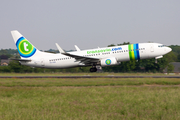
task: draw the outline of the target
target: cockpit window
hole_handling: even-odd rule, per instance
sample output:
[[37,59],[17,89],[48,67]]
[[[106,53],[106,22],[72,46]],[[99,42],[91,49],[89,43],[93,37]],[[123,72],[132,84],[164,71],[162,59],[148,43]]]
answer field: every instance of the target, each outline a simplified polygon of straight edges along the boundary
[[167,45],[158,45],[158,47],[165,47]]

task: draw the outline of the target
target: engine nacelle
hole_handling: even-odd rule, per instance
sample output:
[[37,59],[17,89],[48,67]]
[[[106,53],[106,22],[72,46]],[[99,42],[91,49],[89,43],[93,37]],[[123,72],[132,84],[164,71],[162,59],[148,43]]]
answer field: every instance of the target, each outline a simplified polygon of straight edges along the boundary
[[121,62],[117,62],[116,58],[112,57],[113,58],[106,58],[101,60],[100,62],[102,67],[106,66],[119,65],[120,63]]

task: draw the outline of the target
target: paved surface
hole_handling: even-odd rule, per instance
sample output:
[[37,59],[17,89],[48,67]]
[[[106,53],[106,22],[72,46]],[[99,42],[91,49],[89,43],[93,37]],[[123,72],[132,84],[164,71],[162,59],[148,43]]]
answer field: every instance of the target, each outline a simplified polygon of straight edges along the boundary
[[180,78],[180,76],[0,76],[0,78]]

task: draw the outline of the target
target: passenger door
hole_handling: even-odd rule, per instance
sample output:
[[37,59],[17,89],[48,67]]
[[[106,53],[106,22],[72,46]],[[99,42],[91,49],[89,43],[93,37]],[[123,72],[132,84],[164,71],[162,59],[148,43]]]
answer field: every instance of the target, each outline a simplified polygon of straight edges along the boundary
[[45,63],[43,58],[41,58],[41,66],[45,66]]

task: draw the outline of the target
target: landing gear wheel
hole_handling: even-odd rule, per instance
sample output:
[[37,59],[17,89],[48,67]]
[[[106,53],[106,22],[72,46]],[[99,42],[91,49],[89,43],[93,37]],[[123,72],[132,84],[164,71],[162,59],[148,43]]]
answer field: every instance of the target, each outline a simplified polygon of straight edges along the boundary
[[90,68],[90,72],[96,72],[97,70],[97,68]]

